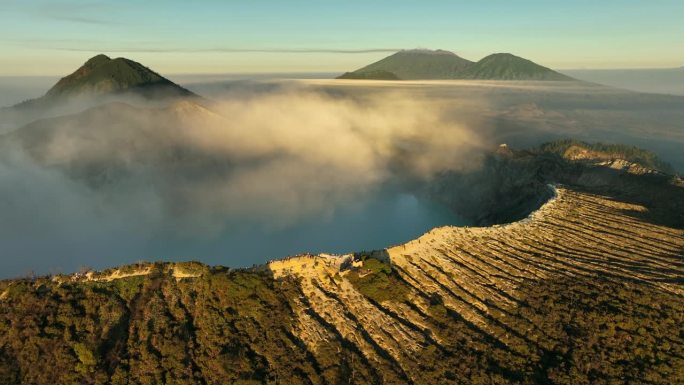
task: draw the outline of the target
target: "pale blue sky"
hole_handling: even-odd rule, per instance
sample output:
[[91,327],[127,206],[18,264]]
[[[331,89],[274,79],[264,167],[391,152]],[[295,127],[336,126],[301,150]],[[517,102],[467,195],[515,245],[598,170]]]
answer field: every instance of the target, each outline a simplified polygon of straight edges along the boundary
[[373,0],[355,1],[253,0],[249,1],[127,0],[105,1],[83,0],[0,0],[0,75],[57,75],[69,72],[95,53],[130,57],[166,74],[187,73],[270,72],[334,72],[354,69],[402,48],[438,48],[451,50],[473,61],[493,52],[511,52],[557,69],[578,68],[645,68],[684,66],[684,0],[670,0],[478,1],[377,1]]

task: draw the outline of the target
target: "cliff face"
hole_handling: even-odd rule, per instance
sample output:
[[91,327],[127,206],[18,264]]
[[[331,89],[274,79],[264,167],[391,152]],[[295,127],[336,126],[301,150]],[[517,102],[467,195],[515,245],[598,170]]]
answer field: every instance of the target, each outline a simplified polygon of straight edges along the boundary
[[248,270],[213,269],[199,264],[158,264],[135,266],[99,273],[0,282],[0,383],[80,383],[333,384],[552,383],[563,384],[627,382],[666,384],[684,382],[684,231],[667,212],[681,213],[682,187],[667,180],[582,165],[560,176],[569,183],[555,187],[552,198],[530,216],[511,224],[469,228],[439,227],[408,243],[373,252],[341,256],[319,255],[298,256]]
[[[684,228],[684,195],[681,190],[681,177],[671,175],[672,169],[670,165],[661,161],[653,153],[627,146],[594,144],[568,141],[546,143],[539,148],[527,151],[514,151],[503,145],[495,152],[486,157],[481,167],[467,172],[450,171],[439,174],[423,187],[423,193],[433,200],[440,201],[461,215],[482,226],[512,222],[522,219],[550,198],[549,184],[559,184],[571,186],[578,190],[617,197],[623,200],[651,206],[647,213],[651,220],[677,228]],[[591,147],[613,149],[610,151],[598,151]]]

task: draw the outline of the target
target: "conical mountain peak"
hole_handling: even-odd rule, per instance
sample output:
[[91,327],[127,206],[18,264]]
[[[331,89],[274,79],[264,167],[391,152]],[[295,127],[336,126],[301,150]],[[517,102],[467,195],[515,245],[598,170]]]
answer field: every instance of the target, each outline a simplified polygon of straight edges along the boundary
[[153,89],[176,96],[190,96],[191,92],[181,87],[141,64],[125,58],[112,59],[103,54],[93,57],[73,73],[63,78],[47,92],[46,97],[52,98],[64,96],[77,96],[97,94],[106,94],[126,91],[139,92],[147,92]]
[[87,61],[83,66],[83,67],[90,68],[94,68],[110,61],[111,61],[111,58],[106,55],[102,54],[98,54]]

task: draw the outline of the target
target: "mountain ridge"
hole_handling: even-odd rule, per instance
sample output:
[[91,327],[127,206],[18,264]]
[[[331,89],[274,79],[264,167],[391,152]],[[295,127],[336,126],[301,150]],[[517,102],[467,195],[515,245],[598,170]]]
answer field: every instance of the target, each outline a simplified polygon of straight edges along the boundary
[[509,80],[538,80],[547,81],[551,80],[560,81],[574,80],[572,78],[537,64],[527,59],[522,58],[509,53],[496,53],[487,56],[466,69],[461,76],[466,79]]
[[498,53],[489,55],[476,62],[465,59],[450,51],[440,50],[416,49],[412,50],[403,50],[354,71],[345,73],[337,79],[373,79],[375,74],[383,74],[376,80],[393,80],[393,76],[400,80],[445,80],[454,79],[495,80],[517,80],[566,81],[574,79],[526,59],[507,53]]

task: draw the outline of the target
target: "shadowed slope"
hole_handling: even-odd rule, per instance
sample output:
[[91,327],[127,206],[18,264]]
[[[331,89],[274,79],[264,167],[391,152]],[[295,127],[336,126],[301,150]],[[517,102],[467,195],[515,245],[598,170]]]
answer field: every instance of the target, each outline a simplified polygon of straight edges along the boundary
[[558,81],[573,80],[572,78],[537,64],[529,60],[507,53],[498,53],[487,56],[463,71],[460,78],[469,79],[498,80],[542,80],[547,81],[554,80]]
[[128,92],[138,96],[149,98],[167,98],[196,96],[195,94],[163,77],[157,73],[137,62],[124,58],[111,59],[105,55],[100,54],[90,59],[82,66],[73,73],[61,79],[42,97],[21,103],[16,106],[20,108],[35,107],[48,107],[55,104],[62,103],[74,98],[83,98]]
[[421,79],[454,79],[459,78],[458,74],[473,62],[462,58],[451,52],[442,50],[427,50],[417,49],[415,50],[403,50],[381,60],[350,73],[344,74],[342,78],[350,79],[355,78],[360,78],[369,79],[374,75],[391,73],[400,79],[406,80]]

